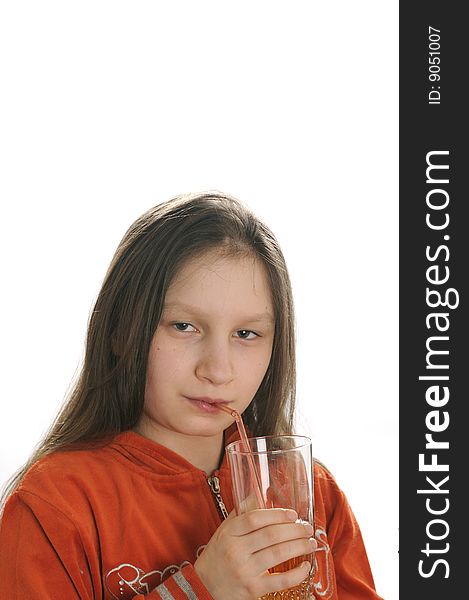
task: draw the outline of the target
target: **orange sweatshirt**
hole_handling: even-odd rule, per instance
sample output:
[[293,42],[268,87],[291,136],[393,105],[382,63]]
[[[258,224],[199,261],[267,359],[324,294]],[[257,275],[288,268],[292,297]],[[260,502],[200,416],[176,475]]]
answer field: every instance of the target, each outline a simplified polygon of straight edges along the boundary
[[[31,468],[16,491],[8,499],[0,526],[0,598],[20,600],[136,600],[145,598],[165,600],[212,599],[192,565],[223,519],[217,499],[209,484],[206,474],[172,451],[131,431],[115,436],[112,442],[101,448],[57,452],[42,459]],[[378,600],[359,528],[344,495],[326,470],[316,464],[314,473],[315,537],[325,544],[317,553],[321,578],[318,597],[327,600]],[[229,513],[233,507],[229,468],[225,458],[215,475],[219,478],[220,494]]]

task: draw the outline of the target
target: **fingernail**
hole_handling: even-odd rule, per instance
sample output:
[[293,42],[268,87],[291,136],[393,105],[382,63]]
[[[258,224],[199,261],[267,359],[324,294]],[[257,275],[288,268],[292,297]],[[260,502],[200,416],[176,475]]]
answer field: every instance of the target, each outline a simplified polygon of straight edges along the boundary
[[286,511],[288,519],[292,521],[296,521],[298,519],[298,515],[297,512],[291,509],[287,509],[287,511]]
[[306,569],[307,567],[308,571],[311,567],[311,564],[310,563],[306,561],[301,564],[301,567]]
[[317,549],[318,544],[316,540],[314,538],[310,538],[309,540],[311,544],[311,548],[314,550]]
[[313,528],[311,524],[307,523],[303,523],[305,529],[307,534],[311,535],[313,532]]

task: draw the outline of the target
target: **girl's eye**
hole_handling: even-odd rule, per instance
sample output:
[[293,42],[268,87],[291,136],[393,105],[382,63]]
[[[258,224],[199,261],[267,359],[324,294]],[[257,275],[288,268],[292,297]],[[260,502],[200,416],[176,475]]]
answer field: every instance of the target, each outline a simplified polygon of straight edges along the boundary
[[239,330],[235,333],[239,336],[238,337],[244,340],[248,340],[255,339],[255,337],[258,337],[258,334],[250,330]]
[[174,323],[173,325],[177,331],[185,332],[190,330],[189,329],[189,328],[193,328],[189,331],[195,331],[195,327],[190,324],[191,323],[183,322],[177,322],[179,323]]

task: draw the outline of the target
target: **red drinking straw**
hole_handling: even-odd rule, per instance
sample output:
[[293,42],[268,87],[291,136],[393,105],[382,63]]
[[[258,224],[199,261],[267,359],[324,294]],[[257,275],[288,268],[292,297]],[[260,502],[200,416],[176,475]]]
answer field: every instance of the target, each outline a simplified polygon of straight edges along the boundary
[[257,471],[253,454],[251,450],[246,431],[241,415],[234,409],[233,409],[220,403],[216,406],[221,410],[230,414],[235,419],[242,444],[247,455],[247,459],[251,475],[254,482],[255,491],[259,507],[265,509],[266,507],[261,487],[259,474]]

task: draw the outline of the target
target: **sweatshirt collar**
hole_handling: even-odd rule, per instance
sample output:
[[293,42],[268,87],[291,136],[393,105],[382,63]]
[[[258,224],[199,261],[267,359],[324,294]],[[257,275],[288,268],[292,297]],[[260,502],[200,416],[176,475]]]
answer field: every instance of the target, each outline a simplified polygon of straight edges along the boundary
[[[203,472],[193,465],[186,459],[175,452],[160,444],[131,430],[129,430],[117,435],[112,441],[110,446],[126,458],[134,463],[161,475],[177,475],[175,474]],[[240,439],[235,422],[224,431],[224,448],[233,441]],[[228,469],[226,454],[224,451],[220,466],[216,472],[224,471]]]

